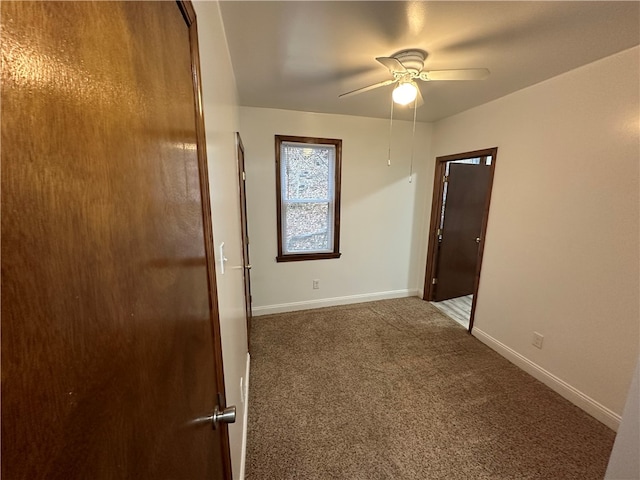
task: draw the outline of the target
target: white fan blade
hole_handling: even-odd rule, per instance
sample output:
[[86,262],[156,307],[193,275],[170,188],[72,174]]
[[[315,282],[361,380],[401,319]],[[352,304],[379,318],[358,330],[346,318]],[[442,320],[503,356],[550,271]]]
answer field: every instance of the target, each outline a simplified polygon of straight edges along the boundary
[[378,88],[393,84],[397,82],[397,79],[391,79],[371,85],[354,90],[343,94],[339,95],[339,98],[341,98],[361,93]]
[[408,72],[404,66],[400,61],[395,58],[391,57],[377,57],[376,60],[386,67],[392,74],[395,72]]
[[445,70],[439,70],[425,71],[421,72],[419,78],[424,81],[456,80],[482,80],[487,78],[490,74],[489,70],[485,68],[479,69],[467,69]]

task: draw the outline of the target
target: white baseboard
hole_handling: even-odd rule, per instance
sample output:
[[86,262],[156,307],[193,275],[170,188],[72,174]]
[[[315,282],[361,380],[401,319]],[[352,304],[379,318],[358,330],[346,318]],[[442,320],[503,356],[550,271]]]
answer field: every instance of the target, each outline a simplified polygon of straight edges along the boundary
[[574,404],[595,418],[615,431],[617,431],[622,417],[577,389],[512,349],[481,330],[477,328],[473,328],[472,335],[520,368],[531,375]]
[[247,445],[248,420],[249,400],[249,386],[250,364],[250,355],[248,352],[247,354],[244,389],[244,400],[243,425],[241,455],[241,467],[238,480],[244,480],[245,478],[246,457]]
[[367,302],[388,299],[416,296],[419,290],[413,289],[404,289],[400,290],[345,296],[280,304],[269,305],[265,306],[252,308],[253,316],[258,316],[295,311],[334,306]]

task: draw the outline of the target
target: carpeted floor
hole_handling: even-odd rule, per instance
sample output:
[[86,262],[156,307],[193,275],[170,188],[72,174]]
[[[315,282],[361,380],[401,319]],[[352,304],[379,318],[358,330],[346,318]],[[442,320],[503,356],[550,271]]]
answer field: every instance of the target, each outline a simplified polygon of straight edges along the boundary
[[463,328],[427,302],[414,297],[259,317],[252,322],[251,343],[252,347],[246,475],[247,480],[326,479],[448,479],[530,479],[569,480],[603,479],[615,433],[470,336]]

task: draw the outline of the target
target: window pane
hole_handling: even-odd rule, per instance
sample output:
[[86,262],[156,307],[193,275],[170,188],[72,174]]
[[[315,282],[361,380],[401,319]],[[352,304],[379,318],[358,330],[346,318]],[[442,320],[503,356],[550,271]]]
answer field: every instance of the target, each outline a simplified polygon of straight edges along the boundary
[[481,160],[480,156],[475,158],[472,158],[456,160],[447,163],[467,164],[474,164],[479,165]]
[[340,258],[339,245],[339,220],[341,161],[342,141],[338,139],[330,139],[276,135],[276,162],[278,169],[277,187],[279,199],[277,213],[278,227],[278,262]]
[[332,194],[331,189],[331,181],[335,151],[335,147],[329,146],[295,145],[284,143],[282,147],[283,172],[284,198],[288,200],[330,200]]
[[332,223],[329,218],[329,203],[291,203],[284,204],[285,216],[284,236],[285,238],[285,252],[316,251],[331,251],[333,247],[332,244],[332,231],[329,227]]

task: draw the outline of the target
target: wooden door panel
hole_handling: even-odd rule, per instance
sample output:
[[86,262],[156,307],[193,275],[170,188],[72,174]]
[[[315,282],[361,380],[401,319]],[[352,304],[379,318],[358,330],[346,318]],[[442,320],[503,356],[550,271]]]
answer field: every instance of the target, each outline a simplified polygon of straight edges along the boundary
[[246,196],[246,178],[245,171],[244,148],[240,135],[236,133],[237,145],[238,166],[239,178],[240,216],[244,268],[243,273],[247,337],[248,347],[250,350],[250,333],[252,316],[251,297],[251,280],[250,282],[251,266],[249,252],[249,243]]
[[434,300],[439,301],[471,294],[474,292],[476,271],[478,256],[478,244],[475,239],[480,237],[485,213],[487,194],[491,179],[491,166],[451,163],[449,167],[442,238],[439,248],[436,273],[437,281]]
[[174,2],[2,2],[2,393],[2,473],[4,478],[222,478],[222,432],[192,421],[212,411],[220,380],[216,375],[211,321],[216,319],[209,288],[197,146],[195,104],[188,25]]

